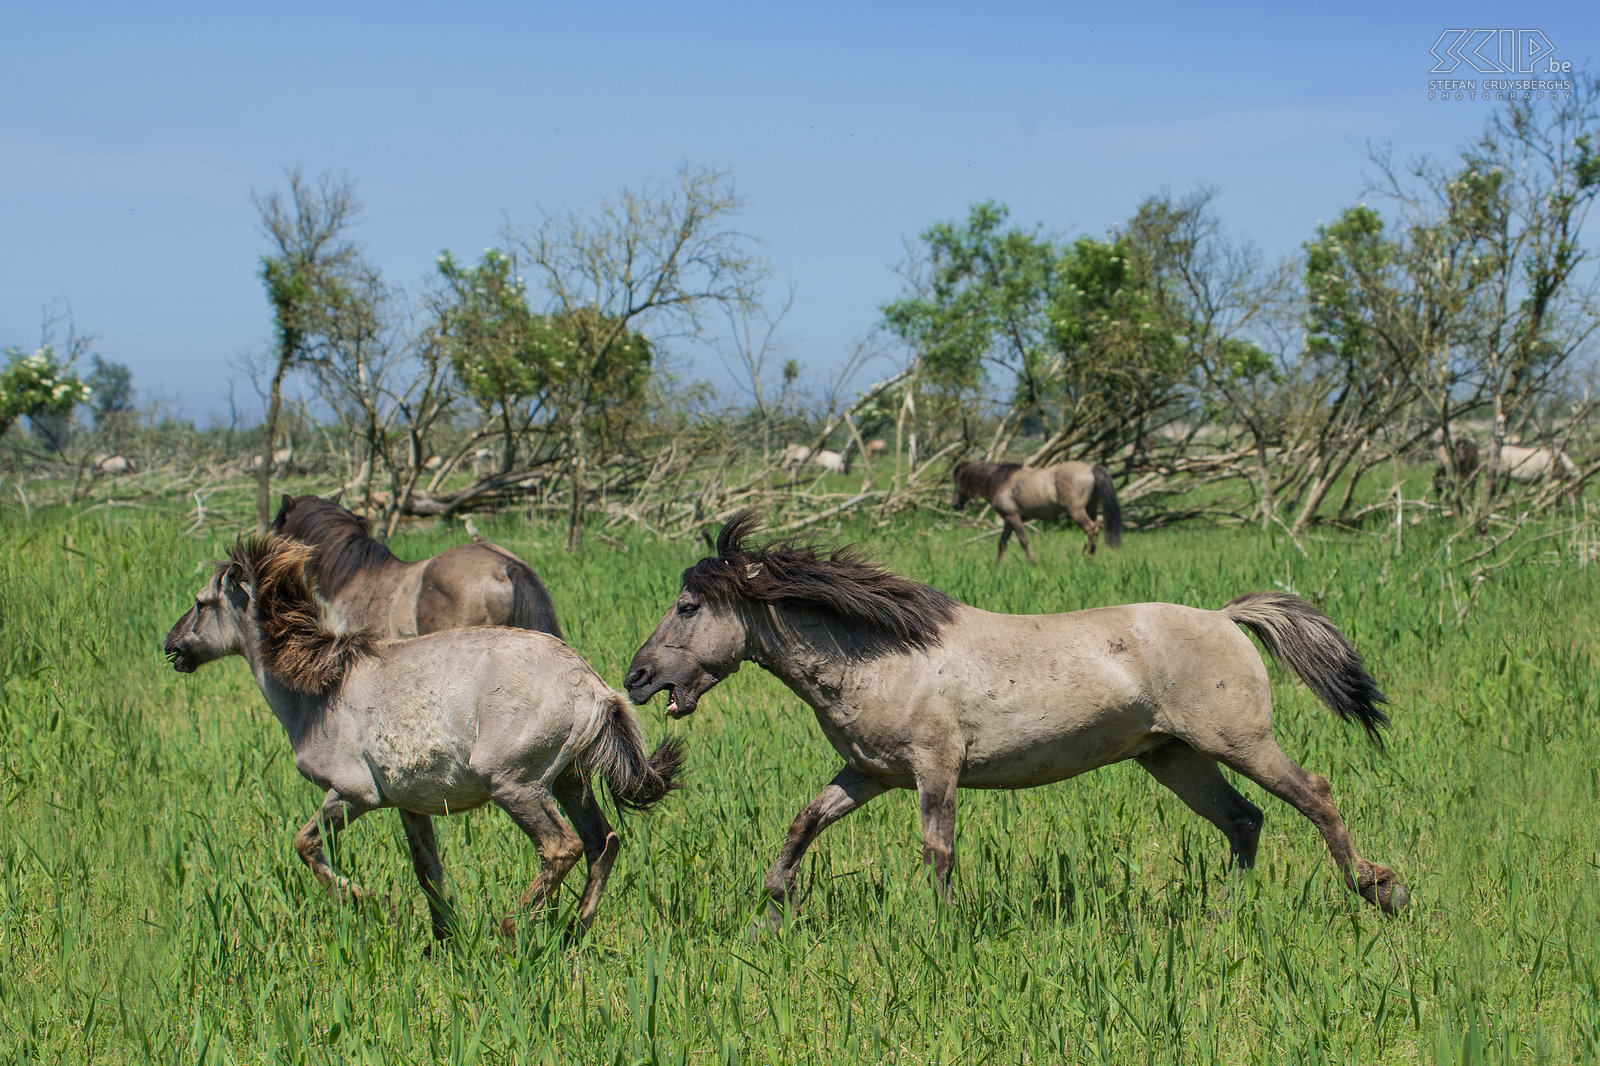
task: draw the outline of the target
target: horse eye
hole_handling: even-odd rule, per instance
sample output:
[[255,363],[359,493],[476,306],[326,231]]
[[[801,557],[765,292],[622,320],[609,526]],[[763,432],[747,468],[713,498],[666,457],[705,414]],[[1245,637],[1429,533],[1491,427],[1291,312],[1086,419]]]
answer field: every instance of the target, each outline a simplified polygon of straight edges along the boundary
[[678,606],[678,613],[682,616],[691,616],[699,610],[700,604],[693,602],[684,602]]

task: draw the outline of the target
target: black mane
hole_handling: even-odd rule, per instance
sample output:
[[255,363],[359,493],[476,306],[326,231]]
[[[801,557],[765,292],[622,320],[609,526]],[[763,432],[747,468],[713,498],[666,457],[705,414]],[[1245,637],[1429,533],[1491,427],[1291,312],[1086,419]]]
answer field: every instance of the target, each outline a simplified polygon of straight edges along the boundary
[[723,605],[738,600],[824,613],[861,630],[873,654],[938,645],[941,627],[953,618],[958,602],[939,590],[894,573],[867,559],[856,546],[829,548],[791,538],[774,541],[757,548],[744,542],[760,528],[759,512],[746,510],[733,517],[718,534],[717,555],[704,558],[683,573],[683,586],[695,595]]
[[975,498],[990,499],[1013,473],[1022,468],[1022,463],[993,463],[981,461],[969,461],[957,464],[952,470],[952,476],[958,489],[966,495]]
[[331,599],[351,580],[363,572],[378,570],[396,558],[384,544],[371,537],[366,521],[331,500],[313,495],[290,497],[285,495],[272,525],[272,532],[299,540],[317,547],[314,578],[320,595]]

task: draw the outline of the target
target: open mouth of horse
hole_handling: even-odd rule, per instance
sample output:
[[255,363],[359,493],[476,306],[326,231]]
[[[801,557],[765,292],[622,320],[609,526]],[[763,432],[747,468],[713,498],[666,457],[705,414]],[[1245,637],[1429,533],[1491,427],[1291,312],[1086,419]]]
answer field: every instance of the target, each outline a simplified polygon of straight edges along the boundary
[[164,654],[176,672],[183,673],[191,673],[195,671],[195,666],[181,651],[169,650]]

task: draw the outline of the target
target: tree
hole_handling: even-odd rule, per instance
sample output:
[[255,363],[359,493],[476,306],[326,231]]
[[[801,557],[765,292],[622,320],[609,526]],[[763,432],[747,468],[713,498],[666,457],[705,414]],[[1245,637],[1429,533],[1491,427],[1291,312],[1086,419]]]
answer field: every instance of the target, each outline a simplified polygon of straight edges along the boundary
[[89,402],[95,430],[102,433],[115,432],[133,411],[132,372],[126,365],[104,359],[97,353],[92,356],[93,369],[85,381],[91,391]]
[[914,347],[921,386],[935,390],[935,406],[968,410],[991,389],[1001,389],[1003,420],[989,451],[1001,451],[1012,433],[1027,421],[1046,436],[1032,460],[1044,462],[1072,448],[1105,453],[1143,434],[1145,421],[1175,398],[1190,375],[1177,340],[1189,327],[1161,297],[1149,258],[1139,259],[1126,236],[1058,243],[1038,231],[1007,226],[1008,209],[991,201],[972,206],[965,223],[939,223],[925,231],[904,269],[908,292],[882,307],[884,326]]
[[475,267],[460,267],[447,251],[437,261],[446,290],[435,308],[435,328],[461,388],[500,423],[503,443],[499,473],[509,473],[514,463],[517,441],[540,429],[546,441],[530,459],[541,461],[561,453],[569,442],[569,425],[558,412],[580,408],[585,427],[599,442],[608,443],[627,422],[624,413],[640,400],[652,368],[655,349],[646,337],[625,327],[590,366],[581,356],[596,335],[610,334],[618,325],[593,306],[537,314],[528,304],[528,291],[510,254],[491,247]]
[[337,328],[338,315],[350,309],[353,279],[373,274],[361,261],[360,248],[346,237],[360,210],[353,182],[324,175],[315,185],[308,183],[297,166],[287,171],[288,198],[276,191],[251,195],[272,250],[260,259],[260,272],[272,310],[275,330],[264,432],[263,455],[257,471],[257,517],[259,529],[266,530],[272,513],[270,492],[271,458],[281,413],[282,383],[290,372],[313,363]]
[[753,240],[730,224],[741,203],[724,173],[685,167],[670,188],[621,191],[590,216],[562,212],[506,236],[537,280],[552,341],[561,349],[561,387],[553,392],[552,424],[563,426],[571,498],[568,543],[571,551],[581,550],[593,437],[594,408],[606,392],[606,381],[631,380],[643,353],[635,337],[648,336],[652,345],[668,337],[701,333],[709,311],[755,304],[767,266],[753,253]]
[[0,438],[20,419],[65,418],[77,404],[86,401],[90,395],[90,387],[77,378],[68,365],[58,359],[53,348],[46,346],[29,353],[13,347],[5,350],[6,364],[0,371]]

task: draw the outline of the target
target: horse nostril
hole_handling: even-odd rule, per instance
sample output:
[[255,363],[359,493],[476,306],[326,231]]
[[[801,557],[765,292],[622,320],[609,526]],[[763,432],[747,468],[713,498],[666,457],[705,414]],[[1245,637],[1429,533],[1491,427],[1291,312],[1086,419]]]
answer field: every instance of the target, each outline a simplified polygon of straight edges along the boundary
[[625,680],[625,687],[631,690],[639,687],[649,680],[652,672],[647,667],[637,667],[630,671]]

